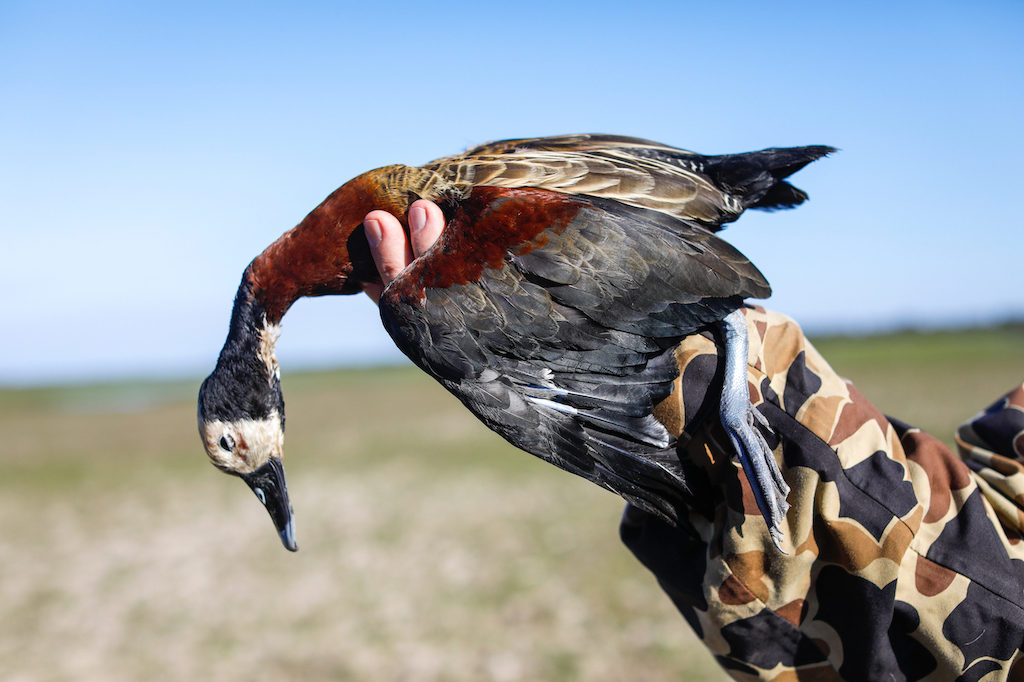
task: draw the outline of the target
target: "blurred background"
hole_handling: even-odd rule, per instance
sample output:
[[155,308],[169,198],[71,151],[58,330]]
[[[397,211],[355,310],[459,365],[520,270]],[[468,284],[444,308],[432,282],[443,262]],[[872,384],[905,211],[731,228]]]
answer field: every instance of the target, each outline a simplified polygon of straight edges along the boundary
[[0,345],[0,541],[0,667],[8,680],[258,679],[721,679],[721,675],[658,588],[616,539],[620,500],[508,447],[401,357],[380,327],[374,306],[364,296],[300,301],[288,315],[279,349],[289,410],[289,468],[302,552],[284,553],[252,493],[209,469],[195,436],[193,396],[223,343],[233,294],[246,263],[339,185],[364,170],[391,163],[419,164],[488,140],[578,132],[631,134],[709,154],[826,143],[842,150],[795,176],[812,200],[794,211],[747,214],[724,235],[756,263],[773,285],[772,307],[800,320],[833,364],[885,410],[949,440],[954,426],[1024,379],[1024,303],[1017,288],[1024,235],[1016,206],[1024,64],[1024,7],[1019,2],[788,4],[662,2],[607,7],[586,3],[257,3],[0,2],[0,299],[5,313]]

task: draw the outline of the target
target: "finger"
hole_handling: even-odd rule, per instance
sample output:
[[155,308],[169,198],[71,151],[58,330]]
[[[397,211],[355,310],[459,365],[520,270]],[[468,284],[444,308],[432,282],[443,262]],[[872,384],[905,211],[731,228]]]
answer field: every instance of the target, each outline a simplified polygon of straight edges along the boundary
[[445,219],[442,211],[434,202],[421,199],[412,204],[409,211],[409,221],[412,251],[415,257],[418,257],[428,250],[439,237],[445,226]]
[[374,261],[385,285],[395,278],[402,269],[412,261],[413,255],[402,226],[394,216],[384,211],[377,210],[369,212],[364,220],[364,228]]

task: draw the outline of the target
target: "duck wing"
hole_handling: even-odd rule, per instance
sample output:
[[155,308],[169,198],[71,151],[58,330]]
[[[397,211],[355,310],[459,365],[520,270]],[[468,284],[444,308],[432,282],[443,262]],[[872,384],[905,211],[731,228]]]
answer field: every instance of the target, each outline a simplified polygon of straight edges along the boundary
[[462,154],[438,159],[425,167],[461,191],[475,186],[526,187],[612,199],[629,205],[661,212],[676,218],[698,222],[713,231],[738,217],[747,208],[788,208],[803,202],[808,195],[783,180],[814,160],[834,151],[833,147],[817,146],[767,149],[743,154],[706,156],[640,138],[609,135],[584,134],[553,137],[507,140],[483,144]]
[[722,319],[749,297],[766,297],[771,290],[759,272],[743,255],[699,224],[603,198],[524,188],[473,187],[460,202],[438,242],[400,274],[384,291],[380,306],[383,323],[401,350],[455,395],[488,426],[517,447],[616,492],[637,505],[671,519],[686,483],[668,431],[650,415],[655,405],[669,395],[678,372],[672,351],[680,339]]

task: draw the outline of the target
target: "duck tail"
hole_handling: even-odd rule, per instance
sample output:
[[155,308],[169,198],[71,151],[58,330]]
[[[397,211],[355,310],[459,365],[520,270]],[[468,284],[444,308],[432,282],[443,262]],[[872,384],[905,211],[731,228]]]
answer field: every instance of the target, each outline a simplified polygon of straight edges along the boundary
[[723,189],[740,198],[745,208],[776,209],[791,208],[804,202],[808,197],[807,193],[783,180],[811,162],[837,151],[834,147],[822,145],[785,148],[771,148],[754,152],[706,157],[704,172]]

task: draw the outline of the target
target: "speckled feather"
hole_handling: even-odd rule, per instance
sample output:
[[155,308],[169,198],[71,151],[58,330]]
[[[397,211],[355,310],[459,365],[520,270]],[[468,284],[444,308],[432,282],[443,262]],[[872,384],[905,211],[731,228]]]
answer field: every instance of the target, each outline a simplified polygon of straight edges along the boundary
[[659,211],[676,218],[696,221],[714,230],[737,218],[747,207],[782,208],[797,205],[807,198],[805,193],[782,180],[812,161],[835,150],[827,146],[770,149],[742,154],[706,156],[643,139],[613,135],[581,134],[554,137],[498,141],[481,145],[459,155],[444,157],[422,167],[461,191],[474,186],[527,187],[613,199],[628,205]]

